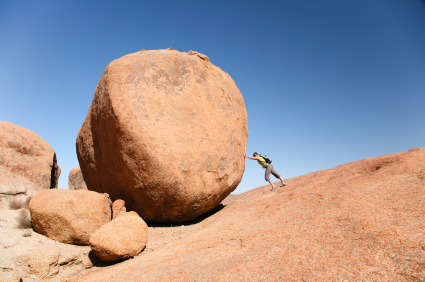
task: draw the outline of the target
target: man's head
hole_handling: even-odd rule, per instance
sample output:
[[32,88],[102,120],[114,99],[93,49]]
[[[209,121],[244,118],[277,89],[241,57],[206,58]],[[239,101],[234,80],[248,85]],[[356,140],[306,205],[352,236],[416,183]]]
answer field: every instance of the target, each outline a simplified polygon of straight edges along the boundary
[[256,152],[254,152],[253,157],[259,156],[258,155],[258,153]]

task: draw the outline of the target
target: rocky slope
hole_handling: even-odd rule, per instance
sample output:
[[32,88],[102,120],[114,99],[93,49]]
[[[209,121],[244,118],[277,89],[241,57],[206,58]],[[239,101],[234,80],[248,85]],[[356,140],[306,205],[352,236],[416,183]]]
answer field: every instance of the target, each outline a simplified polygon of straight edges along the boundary
[[[367,159],[312,173],[287,180],[288,186],[270,192],[266,186],[226,199],[221,207],[216,208],[213,214],[188,226],[170,227],[160,229],[169,235],[172,230],[178,234],[173,240],[161,242],[159,230],[149,235],[150,241],[146,249],[137,257],[109,267],[92,271],[80,277],[71,278],[67,281],[273,281],[340,281],[344,280],[369,281],[421,281],[425,279],[425,149],[416,148],[406,152]],[[159,244],[152,248],[156,239]]]

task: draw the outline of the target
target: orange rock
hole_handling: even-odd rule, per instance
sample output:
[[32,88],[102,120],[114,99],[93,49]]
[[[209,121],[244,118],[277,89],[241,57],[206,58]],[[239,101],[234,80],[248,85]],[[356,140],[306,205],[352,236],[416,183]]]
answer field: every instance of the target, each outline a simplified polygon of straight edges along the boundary
[[121,214],[126,213],[126,211],[125,202],[123,200],[119,199],[115,201],[114,201],[112,205],[112,218],[114,219],[120,215]]
[[229,75],[211,63],[207,56],[195,52],[183,53],[168,49],[164,50],[143,51],[127,55],[110,63],[104,71],[97,86],[91,107],[77,137],[77,155],[88,189],[110,194],[112,200],[121,199],[125,201],[128,209],[136,211],[141,217],[149,221],[168,222],[178,222],[190,220],[213,208],[235,189],[241,180],[245,165],[244,156],[248,135],[247,116],[243,98],[236,85]]
[[132,215],[139,216],[136,212],[132,211],[128,211],[130,212],[123,212],[118,214],[117,217],[129,215]]
[[69,174],[68,189],[71,190],[87,190],[87,186],[84,180],[80,167],[76,167],[72,169]]
[[90,238],[90,244],[93,251],[96,256],[105,261],[113,261],[133,257],[139,254],[146,245],[148,238],[148,228],[145,222],[139,216],[131,215],[120,216],[98,229]]
[[55,152],[51,146],[37,134],[32,131],[9,122],[0,121],[0,166],[12,173],[23,177],[42,189],[57,188],[60,171],[57,161]]
[[425,150],[417,148],[410,151],[357,161],[330,169],[288,179],[286,187],[279,187],[272,193],[267,185],[223,201],[224,208],[197,224],[197,228],[188,236],[148,253],[142,253],[135,259],[69,280],[86,282],[101,281],[138,281],[142,280],[157,281],[425,281],[425,247],[424,235],[425,225]]
[[111,220],[111,203],[107,195],[85,190],[71,190],[56,189],[52,190],[43,190],[36,195],[30,202],[31,218],[34,230],[39,233],[43,234],[52,239],[65,243],[88,245],[90,236],[99,228]]
[[16,174],[9,171],[5,167],[0,166],[0,205],[4,208],[18,209],[22,207],[28,208],[28,204],[31,198],[35,196],[41,189],[37,185],[26,178],[22,176]]
[[[48,246],[38,247],[34,249],[27,250],[16,258],[16,262],[28,273],[45,279],[52,278],[58,274],[66,268],[73,266],[78,269],[83,270],[82,261],[89,261],[88,254],[91,248],[87,247],[78,250],[76,246],[68,245],[50,245]],[[54,280],[57,281],[58,277]]]

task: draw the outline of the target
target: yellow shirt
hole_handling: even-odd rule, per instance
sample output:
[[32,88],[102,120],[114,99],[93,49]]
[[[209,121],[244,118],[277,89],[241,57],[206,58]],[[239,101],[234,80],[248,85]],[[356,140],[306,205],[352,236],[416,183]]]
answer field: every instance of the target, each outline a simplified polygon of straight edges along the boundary
[[258,156],[257,155],[258,160],[257,160],[260,165],[264,168],[266,168],[268,164],[262,157]]

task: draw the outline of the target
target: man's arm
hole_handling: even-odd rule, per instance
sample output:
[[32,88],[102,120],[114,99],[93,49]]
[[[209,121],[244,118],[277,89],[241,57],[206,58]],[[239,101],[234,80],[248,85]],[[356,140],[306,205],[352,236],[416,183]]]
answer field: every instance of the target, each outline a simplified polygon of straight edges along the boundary
[[254,157],[246,156],[246,158],[248,158],[252,160],[258,160],[258,157]]

